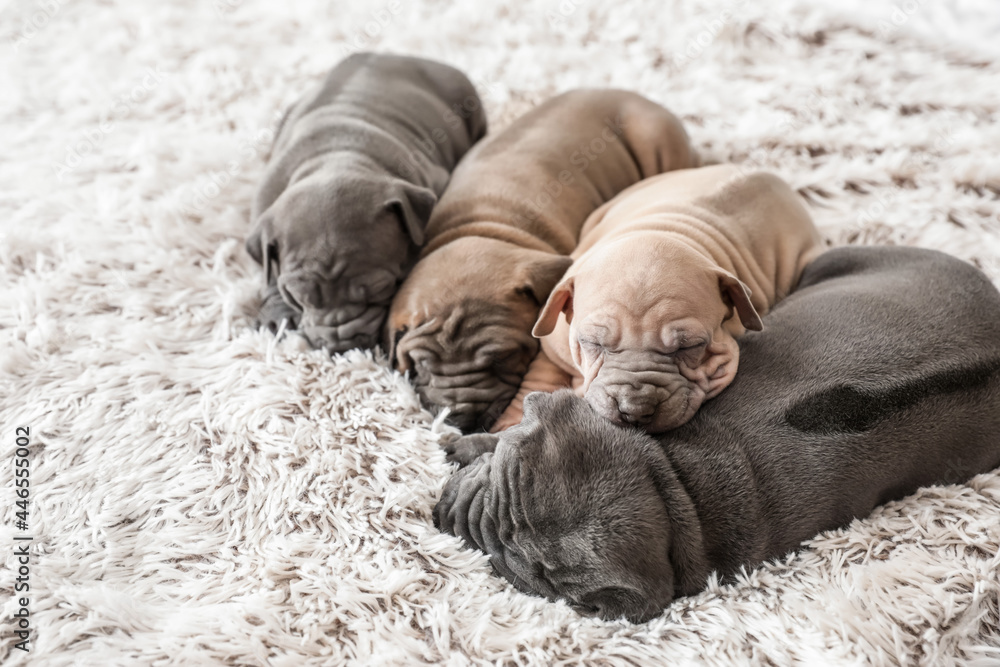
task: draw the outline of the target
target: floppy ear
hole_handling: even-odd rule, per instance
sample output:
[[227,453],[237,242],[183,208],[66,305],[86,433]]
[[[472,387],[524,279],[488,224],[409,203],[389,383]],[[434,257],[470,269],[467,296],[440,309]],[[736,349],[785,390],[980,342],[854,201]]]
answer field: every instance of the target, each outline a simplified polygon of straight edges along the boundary
[[571,321],[573,313],[574,278],[571,276],[562,281],[552,292],[541,312],[532,331],[532,335],[537,338],[550,334],[554,329],[560,314],[565,312],[567,321]]
[[268,238],[267,227],[262,218],[258,220],[245,243],[245,248],[254,260],[264,268],[264,287],[275,284],[279,269],[278,256],[276,244]]
[[431,189],[414,185],[404,181],[400,181],[397,190],[397,194],[386,202],[386,208],[394,212],[400,219],[414,244],[418,246],[423,246],[425,239],[424,231],[434,206],[437,201],[437,197]]
[[266,237],[262,237],[264,260],[264,285],[268,286],[277,282],[277,278],[280,272],[280,268],[277,245],[272,242],[267,242]]
[[534,300],[539,307],[545,302],[553,288],[559,281],[572,263],[572,259],[567,256],[534,250],[521,251],[527,255],[517,259],[520,268],[515,273],[518,292]]
[[761,319],[750,300],[751,291],[744,283],[728,272],[719,272],[719,279],[720,287],[724,300],[732,304],[735,308],[742,324],[748,331],[760,331],[764,328]]
[[259,264],[263,265],[262,238],[262,225],[256,224],[245,242],[245,248],[249,255]]
[[649,470],[658,494],[663,501],[670,524],[670,534],[669,559],[673,570],[675,594],[680,595],[692,595],[703,589],[710,571],[705,551],[703,535],[699,517],[691,498],[678,478],[676,473],[669,460],[665,457],[658,456],[650,462]]
[[[409,328],[405,325],[396,330],[392,329],[391,322],[387,317],[387,319],[383,334],[384,344],[388,351],[388,358],[391,364],[395,367],[401,366],[397,363],[396,354],[396,350],[401,339],[407,332]],[[410,368],[407,362],[406,368],[398,368],[404,372]]]

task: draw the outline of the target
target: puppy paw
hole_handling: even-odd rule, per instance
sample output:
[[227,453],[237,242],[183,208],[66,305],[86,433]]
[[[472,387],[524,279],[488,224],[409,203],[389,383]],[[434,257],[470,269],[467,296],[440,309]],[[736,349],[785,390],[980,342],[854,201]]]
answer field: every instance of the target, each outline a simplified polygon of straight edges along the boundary
[[462,436],[442,446],[446,455],[446,460],[450,463],[457,463],[461,469],[468,465],[484,454],[495,450],[498,438],[495,434],[483,433]]
[[258,316],[258,326],[265,326],[273,333],[277,333],[281,326],[282,320],[286,321],[285,330],[297,329],[299,324],[300,312],[289,305],[283,298],[276,285],[269,285],[262,294],[262,302]]

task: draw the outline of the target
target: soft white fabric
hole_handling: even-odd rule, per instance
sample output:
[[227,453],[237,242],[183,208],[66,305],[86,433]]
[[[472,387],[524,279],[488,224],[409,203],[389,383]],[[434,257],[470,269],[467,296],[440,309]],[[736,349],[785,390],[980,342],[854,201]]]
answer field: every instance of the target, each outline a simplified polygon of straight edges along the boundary
[[[979,264],[1000,281],[1000,21],[995,0],[809,3],[804,0],[599,3],[591,0],[473,2],[266,0],[9,0],[0,7],[0,109],[0,433],[4,508],[0,544],[7,554],[14,539],[11,459],[16,425],[32,428],[32,653],[14,649],[12,596],[2,597],[0,662],[13,665],[258,664],[687,664],[999,664],[1000,660],[1000,474],[927,490],[810,542],[802,551],[749,573],[739,583],[676,602],[660,619],[639,626],[579,618],[570,608],[520,594],[490,574],[486,558],[433,529],[430,511],[449,472],[438,443],[449,430],[421,409],[412,389],[377,356],[356,352],[332,359],[249,328],[261,273],[242,249],[251,197],[279,112],[346,53],[359,47],[430,56],[464,68],[478,84],[494,131],[551,94],[577,86],[626,86],[662,102],[684,119],[697,147],[715,159],[756,163],[785,177],[804,194],[830,242],[933,246]],[[0,569],[0,590],[13,591],[12,557]]]

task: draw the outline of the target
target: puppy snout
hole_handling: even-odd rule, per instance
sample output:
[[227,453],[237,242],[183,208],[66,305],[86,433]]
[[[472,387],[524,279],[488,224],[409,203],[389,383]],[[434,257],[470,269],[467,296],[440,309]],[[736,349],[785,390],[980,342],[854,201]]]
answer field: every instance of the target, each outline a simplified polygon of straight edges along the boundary
[[654,388],[642,386],[637,387],[631,384],[616,384],[612,385],[593,385],[586,398],[596,410],[606,418],[619,425],[630,425],[644,427],[652,421],[656,412],[658,403]]
[[302,324],[302,330],[314,347],[326,349],[332,353],[358,348],[374,348],[379,342],[378,333],[381,329],[387,310],[381,307],[376,306],[363,309],[359,312],[351,311],[355,316],[349,319],[345,317],[343,309],[317,312],[310,310],[305,313]]
[[616,397],[617,409],[620,422],[637,426],[643,426],[649,423],[655,411],[655,403],[642,397],[638,397],[630,395],[624,395]]

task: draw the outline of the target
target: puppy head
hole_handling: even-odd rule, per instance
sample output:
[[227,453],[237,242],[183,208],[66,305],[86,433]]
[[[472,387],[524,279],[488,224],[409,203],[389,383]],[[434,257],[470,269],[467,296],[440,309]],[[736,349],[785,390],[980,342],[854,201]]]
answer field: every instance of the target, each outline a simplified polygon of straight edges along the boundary
[[623,238],[581,258],[551,294],[532,333],[538,336],[550,334],[560,316],[567,318],[572,358],[581,375],[586,399],[601,414],[615,423],[637,425],[654,434],[677,427],[690,420],[704,401],[714,397],[732,382],[738,365],[739,348],[730,331],[735,317],[746,329],[759,330],[762,325],[744,284],[688,247],[666,242],[656,236],[640,234]]
[[262,216],[247,243],[248,252],[265,266],[265,280],[275,279],[284,301],[301,312],[300,328],[314,345],[335,352],[376,345],[390,302],[404,276],[414,261],[424,240],[424,228],[436,199],[433,192],[398,179],[367,175],[349,176],[340,171],[331,176],[321,169],[296,179]]
[[488,553],[495,570],[521,590],[554,599],[563,598],[582,613],[608,619],[624,617],[639,623],[656,615],[677,595],[692,594],[702,587],[708,572],[694,508],[657,443],[637,430],[617,428],[594,413],[586,403],[566,390],[550,394],[529,394],[522,423],[500,434],[496,450],[456,473],[448,483],[434,515],[440,527]]
[[522,248],[488,238],[460,238],[433,251],[416,265],[394,299],[386,327],[385,341],[397,369],[412,372],[416,389],[427,404],[451,408],[450,421],[463,430],[490,426],[508,405],[539,346],[529,333],[543,301],[571,262],[567,257]]

